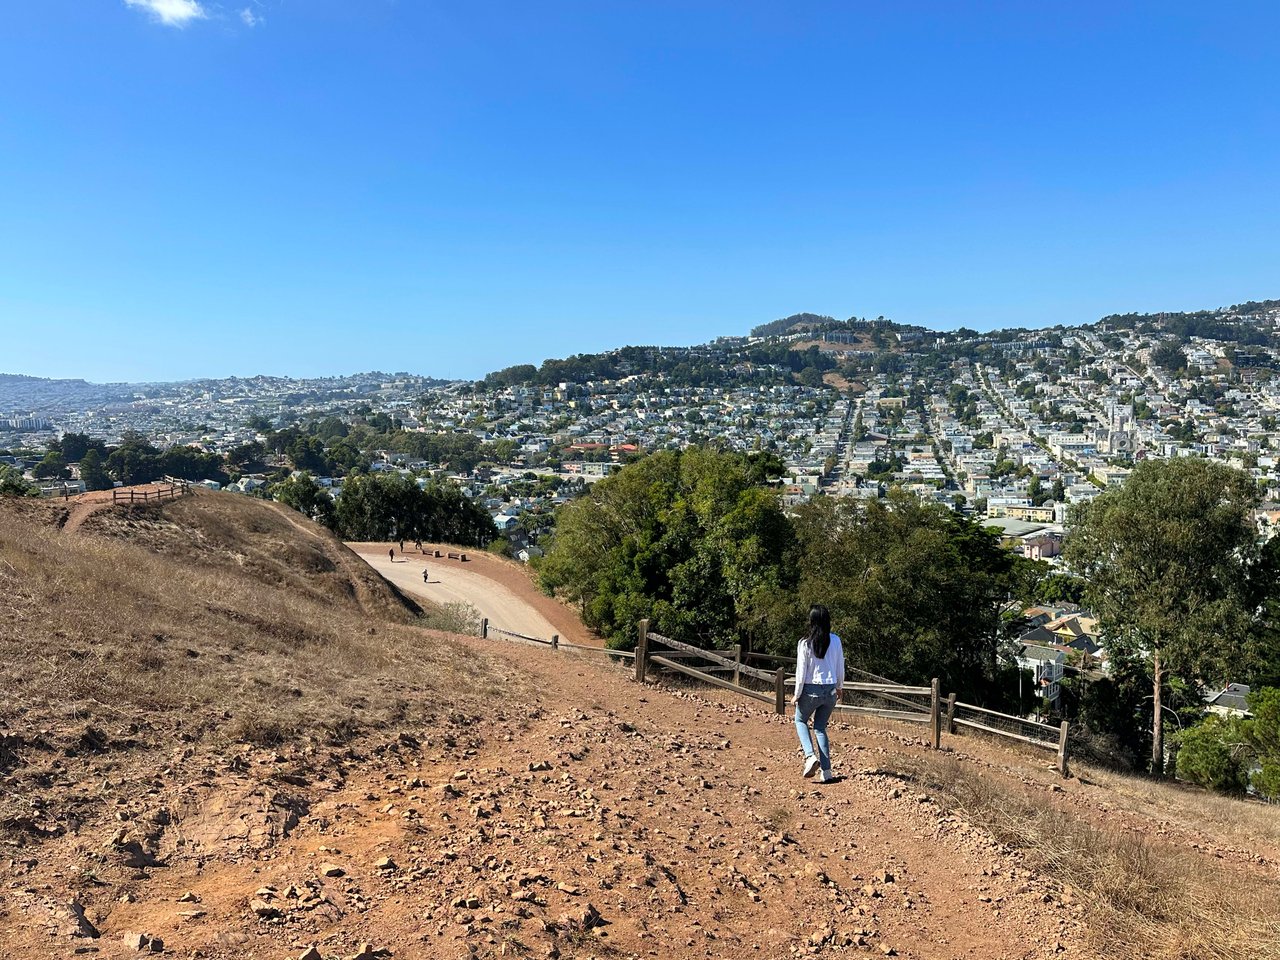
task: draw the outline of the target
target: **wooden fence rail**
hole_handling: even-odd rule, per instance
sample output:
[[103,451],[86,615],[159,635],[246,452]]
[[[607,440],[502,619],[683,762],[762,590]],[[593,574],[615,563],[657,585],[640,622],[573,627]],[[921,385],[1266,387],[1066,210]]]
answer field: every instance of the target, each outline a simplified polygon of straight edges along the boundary
[[187,495],[190,491],[190,484],[184,483],[171,483],[166,487],[153,490],[120,489],[112,488],[112,503],[145,503],[149,501],[157,501],[165,499],[175,499]]
[[562,641],[559,636],[554,634],[548,639],[523,634],[491,625],[487,617],[480,620],[480,636],[484,639],[499,637],[549,647],[554,651],[580,651],[605,655],[611,659],[620,660],[632,659],[636,655],[631,651],[619,650],[571,643]]
[[[739,644],[727,652],[708,650],[652,632],[646,619],[637,624],[637,641],[634,652],[561,642],[557,635],[548,640],[491,626],[487,618],[481,621],[481,637],[496,636],[550,647],[554,650],[573,650],[605,655],[614,660],[634,659],[635,679],[643,684],[654,666],[760,702],[773,704],[777,715],[787,714],[787,692],[796,680],[788,670],[791,658],[757,654],[744,655]],[[926,725],[926,742],[931,748],[939,750],[943,731],[955,736],[958,727],[975,729],[1021,743],[1057,751],[1057,768],[1065,778],[1068,774],[1068,723],[1055,727],[957,701],[955,693],[943,698],[937,677],[927,687],[897,684],[861,671],[851,672],[874,680],[848,680],[844,685],[845,695],[862,693],[873,699],[886,701],[890,706],[837,702],[836,711]],[[748,665],[746,659],[782,664],[772,671]],[[746,680],[769,685],[772,690],[760,690],[744,684]],[[971,712],[989,719],[987,723],[957,714]],[[1007,728],[1019,725],[1031,730],[1039,737]],[[692,661],[700,661],[710,666],[695,666]]]
[[[636,679],[642,682],[647,678],[649,665],[653,664],[723,689],[764,702],[773,701],[776,714],[785,715],[787,711],[787,690],[796,681],[786,667],[793,661],[789,658],[752,654],[750,658],[782,664],[772,671],[744,665],[740,646],[735,646],[733,658],[652,632],[647,620],[639,624],[636,663]],[[910,686],[880,681],[847,681],[843,688],[850,693],[863,693],[911,708],[903,710],[839,702],[835,707],[838,711],[928,724],[928,741],[933,748],[939,748],[941,729],[941,703],[939,681],[935,679],[930,686]],[[744,678],[771,683],[773,695],[742,685]],[[699,668],[684,662],[692,656],[716,666]],[[731,669],[735,675],[732,682],[714,674]],[[909,696],[929,697],[928,705],[908,700]],[[655,652],[654,647],[670,647],[670,651]]]
[[[1065,720],[1056,726],[957,701],[953,693],[948,699],[946,724],[950,733],[954,734],[957,727],[972,729],[1035,747],[1055,751],[1056,755],[1055,766],[1064,778],[1069,776],[1069,724]],[[957,715],[961,711],[978,715],[981,720]]]

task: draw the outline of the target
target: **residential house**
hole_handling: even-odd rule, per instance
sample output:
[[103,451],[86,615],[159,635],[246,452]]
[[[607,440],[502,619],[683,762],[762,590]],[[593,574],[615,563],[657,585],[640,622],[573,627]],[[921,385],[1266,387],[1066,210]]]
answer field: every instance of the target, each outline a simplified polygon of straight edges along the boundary
[[1019,649],[1016,659],[1020,669],[1032,671],[1034,681],[1042,697],[1052,704],[1058,700],[1060,693],[1060,681],[1062,677],[1066,660],[1065,651],[1051,647],[1032,644],[1023,644]]
[[1210,693],[1205,700],[1205,711],[1226,717],[1238,717],[1250,715],[1246,698],[1250,691],[1249,685],[1236,683],[1229,683],[1223,690]]

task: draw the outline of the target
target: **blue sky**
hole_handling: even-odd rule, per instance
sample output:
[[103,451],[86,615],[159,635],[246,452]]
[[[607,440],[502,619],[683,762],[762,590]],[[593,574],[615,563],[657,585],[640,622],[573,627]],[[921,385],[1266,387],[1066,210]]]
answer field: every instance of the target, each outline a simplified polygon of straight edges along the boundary
[[104,380],[168,379],[258,373],[313,375],[379,368],[452,377],[627,343],[695,343],[798,311],[889,317],[939,328],[1083,323],[1113,311],[1206,308],[1280,293],[1280,77],[1272,42],[1280,27],[1280,4],[1268,3],[984,2],[779,2],[320,0],[46,0],[8,5],[0,44],[0,326],[7,335],[0,371]]

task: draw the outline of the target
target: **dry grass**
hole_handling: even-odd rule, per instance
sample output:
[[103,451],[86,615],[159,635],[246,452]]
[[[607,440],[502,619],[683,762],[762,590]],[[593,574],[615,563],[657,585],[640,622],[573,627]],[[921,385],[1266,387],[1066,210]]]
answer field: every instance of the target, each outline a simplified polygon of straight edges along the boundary
[[372,730],[429,726],[435,718],[509,686],[498,665],[462,649],[445,635],[424,630],[416,608],[323,529],[282,514],[282,507],[227,495],[206,494],[159,506],[93,515],[77,535],[62,535],[49,516],[0,504],[0,776],[0,822],[14,819],[13,804],[22,805],[56,767],[55,757],[107,753],[131,763],[154,753],[157,766],[178,741],[188,749],[224,752],[238,743],[278,747],[345,743]]
[[1173,849],[1130,831],[1104,830],[1009,783],[950,756],[932,754],[904,760],[904,774],[924,786],[931,794],[1006,845],[1021,850],[1033,867],[1083,895],[1089,932],[1098,951],[1109,954],[1122,945],[1124,956],[1149,960],[1273,960],[1280,957],[1280,885],[1273,876],[1241,869],[1214,859]]
[[443,604],[423,612],[421,623],[425,627],[443,632],[472,636],[478,634],[480,630],[481,617],[475,608],[467,603],[457,602]]
[[1280,849],[1280,807],[1256,801],[1210,793],[1204,789],[1172,781],[1162,782],[1097,767],[1075,764],[1076,771],[1079,775],[1104,788],[1127,808],[1155,820],[1166,820],[1188,830],[1212,829],[1215,834],[1228,839],[1242,848],[1254,848],[1260,841]]

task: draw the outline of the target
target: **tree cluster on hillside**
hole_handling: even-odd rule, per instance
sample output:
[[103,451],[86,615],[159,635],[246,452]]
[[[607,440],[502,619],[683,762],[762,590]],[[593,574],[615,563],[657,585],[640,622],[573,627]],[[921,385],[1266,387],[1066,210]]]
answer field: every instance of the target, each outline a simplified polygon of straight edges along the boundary
[[866,501],[818,496],[795,512],[797,571],[796,591],[775,609],[774,636],[782,636],[782,652],[793,652],[797,625],[811,603],[824,603],[844,629],[842,634],[853,666],[906,683],[927,683],[932,676],[942,678],[945,687],[985,703],[1000,703],[1016,689],[1016,683],[1003,682],[997,653],[1008,640],[1001,608],[1010,598],[1028,594],[1040,569],[1001,548],[998,536],[951,510],[893,491],[886,500]]
[[682,452],[665,451],[644,458],[594,485],[589,494],[558,509],[552,546],[539,569],[542,585],[580,604],[585,621],[621,647],[634,643],[635,623],[649,617],[655,630],[709,646],[726,646],[741,628],[759,619],[759,611],[790,578],[790,530],[776,494],[765,482],[781,475],[777,458],[764,455],[745,457],[694,449]]
[[38,486],[27,481],[20,471],[6,464],[0,464],[0,496],[40,496],[40,491]]
[[1161,344],[1155,348],[1152,354],[1152,362],[1170,372],[1179,372],[1185,370],[1187,365],[1187,358],[1180,344],[1176,342],[1170,341]]
[[80,477],[88,491],[110,489],[116,481],[128,485],[147,483],[167,477],[196,481],[209,479],[224,483],[229,479],[222,456],[190,446],[174,446],[161,451],[138,432],[130,431],[124,434],[119,445],[110,447],[102,441],[71,431],[50,443],[43,458],[32,470],[32,476],[39,480],[66,480],[72,476],[71,465],[78,464]]
[[[1105,731],[1148,728],[1151,772],[1164,773],[1164,732],[1169,717],[1188,701],[1197,711],[1200,686],[1230,680],[1255,683],[1274,672],[1280,645],[1276,633],[1277,575],[1280,571],[1280,542],[1262,543],[1252,520],[1259,492],[1247,473],[1208,460],[1181,458],[1139,463],[1124,485],[1076,508],[1065,554],[1070,567],[1086,581],[1085,602],[1096,613],[1112,666],[1111,691],[1128,706],[1108,703],[1095,720],[1086,701],[1080,714],[1085,722]],[[1110,715],[1117,709],[1129,712],[1126,719]]]
[[175,446],[162,451],[156,448],[139,433],[131,432],[124,434],[121,445],[110,449],[102,465],[107,473],[127,485],[151,482],[167,476],[194,481],[210,479],[225,483],[228,479],[221,456],[187,446]]
[[422,487],[415,481],[400,475],[355,474],[346,480],[336,501],[309,473],[301,472],[268,488],[271,497],[335,531],[343,539],[356,541],[423,540],[479,547],[487,546],[498,534],[491,516],[451,484],[431,482]]
[[228,453],[228,462],[248,462],[268,451],[286,456],[294,469],[320,476],[345,476],[353,472],[369,472],[371,451],[388,450],[440,465],[444,468],[465,473],[484,461],[507,462],[518,453],[519,445],[511,439],[482,442],[474,434],[451,431],[428,433],[404,429],[400,421],[385,414],[367,411],[353,422],[330,416],[285,427],[266,434],[265,451],[257,444],[249,444]]
[[1105,316],[1100,322],[1118,328],[1150,333],[1161,332],[1172,334],[1185,344],[1195,337],[1245,345],[1269,345],[1268,335],[1247,319],[1251,315],[1280,309],[1280,301],[1251,301],[1225,310],[1209,310],[1185,312],[1130,313]]
[[[479,391],[522,385],[546,389],[557,387],[560,383],[579,384],[601,380],[615,380],[628,376],[660,378],[664,384],[679,387],[710,387],[746,383],[770,384],[790,381],[789,373],[797,373],[814,364],[812,357],[794,361],[786,344],[758,344],[746,350],[733,353],[647,346],[629,346],[598,354],[581,354],[561,359],[548,359],[539,367],[518,365],[491,373],[474,386]],[[830,369],[835,363],[824,361],[822,369]]]
[[[417,539],[481,547],[485,546],[498,534],[492,518],[451,483],[429,483],[421,488],[417,482],[398,474],[384,475],[357,474],[346,478],[333,513],[332,526],[343,539],[360,541],[411,540]],[[295,490],[284,493],[302,508],[308,500],[301,493],[306,483],[299,481]]]
[[800,313],[756,326],[750,330],[750,337],[759,337],[780,336],[795,332],[797,328],[810,328],[826,324],[835,324],[835,318],[828,316],[809,313]]
[[1027,593],[1039,569],[1002,549],[996,536],[946,508],[895,494],[886,502],[816,497],[788,517],[770,480],[778,475],[778,465],[756,457],[693,450],[653,454],[596,484],[588,495],[560,508],[550,549],[538,569],[543,587],[581,605],[585,621],[620,647],[633,645],[636,622],[647,617],[656,632],[714,648],[742,642],[749,648],[791,655],[812,602],[829,606],[853,666],[911,684],[941,676],[949,687],[983,703],[1001,703],[1018,684],[1002,681],[996,653],[1007,638],[1001,608],[1011,596]]

